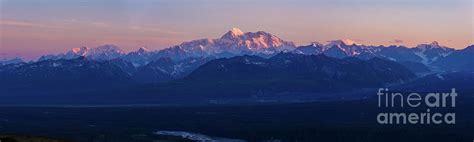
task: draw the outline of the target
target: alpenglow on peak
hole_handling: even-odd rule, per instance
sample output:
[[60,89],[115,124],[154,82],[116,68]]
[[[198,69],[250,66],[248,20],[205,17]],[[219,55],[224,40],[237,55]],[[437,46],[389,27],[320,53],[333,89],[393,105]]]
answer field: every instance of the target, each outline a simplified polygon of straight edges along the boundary
[[238,28],[235,27],[233,28],[229,31],[233,34],[237,36],[244,35],[244,33]]
[[239,28],[235,28],[235,27],[233,28],[226,33],[220,38],[225,39],[232,39],[237,38],[244,35],[246,33],[242,32]]

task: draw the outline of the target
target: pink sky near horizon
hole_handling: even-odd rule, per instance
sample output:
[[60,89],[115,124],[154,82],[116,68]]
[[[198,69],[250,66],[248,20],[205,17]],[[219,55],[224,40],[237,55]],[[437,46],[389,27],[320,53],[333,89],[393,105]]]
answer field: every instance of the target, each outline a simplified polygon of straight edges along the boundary
[[276,35],[285,40],[294,42],[298,45],[306,45],[313,41],[324,43],[329,40],[340,39],[352,39],[358,43],[370,45],[404,45],[411,47],[424,43],[436,41],[443,45],[458,49],[474,44],[474,4],[473,0],[453,0],[448,2],[441,0],[388,0],[383,2],[375,0],[321,0],[317,1],[309,0],[261,0],[257,1],[245,0],[227,0],[223,1],[209,0],[160,0],[156,1],[144,0],[133,1],[129,0],[108,1],[104,0],[67,1],[53,0],[36,1],[32,0],[0,0],[0,59],[18,57],[29,59],[35,59],[42,55],[69,51],[72,48],[81,46],[94,47],[105,44],[114,44],[127,51],[135,50],[143,46],[153,50],[163,49],[190,40],[205,38],[218,38],[233,27],[237,27],[246,32],[265,31]]

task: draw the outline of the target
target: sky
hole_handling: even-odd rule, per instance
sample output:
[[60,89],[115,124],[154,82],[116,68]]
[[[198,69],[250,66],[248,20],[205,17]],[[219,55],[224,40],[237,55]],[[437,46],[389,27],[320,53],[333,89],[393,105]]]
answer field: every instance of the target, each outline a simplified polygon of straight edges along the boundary
[[411,47],[418,44],[436,41],[443,45],[459,49],[474,44],[474,0],[0,0],[0,59],[19,57],[26,59],[35,59],[42,55],[65,52],[72,48],[81,46],[94,47],[105,44],[114,44],[126,51],[132,51],[144,46],[153,50],[158,50],[179,44],[185,41],[204,38],[218,38],[232,28],[237,27],[246,32],[265,31],[276,35],[285,40],[294,42],[298,45],[305,45],[314,41],[322,43],[336,39],[351,39],[361,44],[374,45],[405,45]]

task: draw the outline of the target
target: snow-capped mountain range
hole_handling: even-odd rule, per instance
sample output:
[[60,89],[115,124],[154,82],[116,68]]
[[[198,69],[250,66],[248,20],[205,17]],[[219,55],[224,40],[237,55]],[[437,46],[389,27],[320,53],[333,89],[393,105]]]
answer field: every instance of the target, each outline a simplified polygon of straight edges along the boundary
[[474,69],[474,45],[461,50],[457,50],[443,46],[436,42],[416,46],[411,48],[403,46],[375,46],[359,44],[349,39],[329,41],[325,44],[314,42],[305,46],[296,46],[291,42],[283,40],[267,32],[249,32],[245,33],[235,27],[219,38],[194,40],[161,50],[151,51],[143,47],[127,54],[115,45],[105,45],[94,48],[84,47],[73,48],[65,53],[43,56],[37,61],[24,62],[18,59],[0,61],[0,90],[4,95],[0,97],[7,102],[16,95],[21,102],[50,101],[55,103],[63,101],[69,102],[82,101],[87,103],[95,102],[94,97],[115,103],[129,102],[133,103],[142,102],[159,101],[165,104],[173,101],[194,103],[202,105],[199,99],[206,103],[215,99],[248,100],[253,100],[265,97],[282,99],[274,102],[282,102],[290,100],[308,100],[305,98],[321,99],[321,94],[332,92],[338,95],[325,95],[345,99],[341,95],[347,92],[347,96],[357,95],[359,90],[382,88],[388,86],[433,90],[454,85],[461,88],[471,89]]
[[221,38],[217,39],[203,39],[185,42],[174,48],[181,48],[186,51],[203,52],[207,54],[217,54],[225,52],[236,54],[249,53],[249,52],[258,53],[269,53],[273,50],[274,51],[281,51],[287,49],[291,50],[296,47],[294,43],[285,41],[276,36],[266,32],[260,31],[254,33],[250,32],[244,33],[240,29],[236,28],[232,28],[231,30],[224,34]]
[[244,55],[256,55],[264,57],[269,57],[281,52],[290,52],[300,54],[311,55],[324,54],[331,57],[341,58],[350,57],[355,57],[363,59],[369,59],[375,57],[385,58],[394,61],[406,61],[422,63],[428,65],[451,54],[455,49],[446,47],[441,45],[435,41],[429,44],[421,44],[415,47],[411,48],[403,46],[375,46],[358,44],[354,41],[349,39],[337,40],[329,41],[325,44],[314,42],[308,45],[298,47],[292,42],[286,41],[272,34],[263,31],[253,32],[244,32],[237,28],[233,28],[217,39],[201,39],[184,42],[178,45],[156,51],[151,51],[143,47],[135,51],[128,53],[123,52],[121,49],[114,45],[105,45],[94,48],[83,47],[73,48],[70,51],[56,55],[47,55],[43,56],[38,60],[59,59],[71,59],[83,56],[93,60],[103,61],[120,58],[132,63],[134,66],[138,67],[146,65],[161,58],[170,58],[177,61],[186,59],[192,57],[211,57],[215,58],[230,57]]
[[451,54],[454,50],[454,49],[443,46],[442,46],[437,42],[435,41],[429,44],[421,44],[415,47],[414,49],[414,53],[422,58],[421,62],[424,64],[429,64],[435,61],[439,58],[445,57]]
[[254,54],[259,54],[268,55],[275,54],[279,52],[287,50],[288,51],[294,50],[296,46],[293,42],[285,41],[276,36],[269,33],[263,31],[253,32],[249,32],[245,33],[237,28],[233,28],[222,36],[221,38],[215,39],[200,39],[187,42],[184,42],[179,45],[175,46],[159,51],[156,53],[158,57],[169,57],[175,59],[184,59],[190,57],[205,57],[209,56],[222,57],[230,57],[239,55]]
[[108,60],[116,58],[122,58],[133,63],[137,66],[141,66],[164,57],[168,57],[173,59],[180,60],[192,57],[207,57],[211,56],[220,57],[229,57],[247,54],[275,54],[285,50],[290,51],[295,49],[295,44],[291,42],[285,41],[276,36],[266,32],[261,31],[244,33],[239,28],[233,28],[222,36],[221,38],[215,39],[200,39],[182,43],[179,45],[157,51],[151,51],[143,47],[133,52],[126,54],[115,45],[105,45],[94,48],[83,47],[73,48],[68,52],[56,55],[47,55],[43,56],[38,60],[57,59],[70,59],[82,56],[96,60]]
[[435,41],[429,44],[421,44],[413,48],[409,48],[404,46],[370,46],[358,44],[350,40],[334,40],[325,45],[318,43],[313,43],[309,45],[296,48],[293,52],[300,54],[324,54],[333,57],[341,58],[348,57],[355,57],[365,59],[369,59],[375,57],[379,57],[384,58],[395,61],[406,61],[419,62],[428,65],[439,59],[447,56],[451,54],[455,49],[439,45],[439,43]]
[[83,47],[73,48],[70,51],[56,55],[48,55],[40,57],[39,61],[43,60],[54,59],[71,59],[81,57],[81,56],[89,58],[95,60],[101,60],[99,61],[109,60],[122,57],[123,55],[127,55],[120,48],[114,45],[104,45],[94,48]]

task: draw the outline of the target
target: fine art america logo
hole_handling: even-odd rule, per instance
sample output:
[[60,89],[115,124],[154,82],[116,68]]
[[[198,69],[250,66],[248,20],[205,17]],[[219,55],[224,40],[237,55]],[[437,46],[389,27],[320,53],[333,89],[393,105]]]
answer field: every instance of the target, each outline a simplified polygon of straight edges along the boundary
[[378,99],[378,106],[380,110],[385,110],[377,114],[377,122],[380,124],[424,124],[422,125],[431,124],[447,124],[454,125],[456,120],[454,112],[442,112],[439,110],[446,110],[450,108],[455,108],[456,104],[456,100],[457,94],[455,88],[451,89],[451,92],[425,93],[426,94],[418,93],[413,93],[405,94],[394,92],[389,92],[389,89],[385,88],[380,88],[377,93]]

